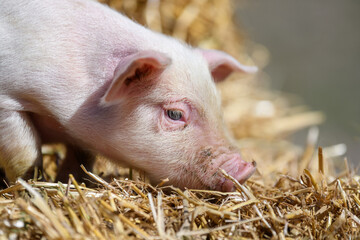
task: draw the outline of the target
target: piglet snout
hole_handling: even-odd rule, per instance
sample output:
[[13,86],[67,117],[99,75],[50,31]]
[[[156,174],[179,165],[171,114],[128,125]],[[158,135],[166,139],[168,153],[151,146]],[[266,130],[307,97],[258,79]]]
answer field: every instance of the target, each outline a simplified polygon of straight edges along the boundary
[[[256,168],[256,163],[255,161],[251,162],[247,162],[243,160],[240,156],[241,155],[236,155],[236,156],[225,162],[221,167],[223,169],[240,183],[242,184],[243,183],[255,172]],[[216,189],[221,191],[228,192],[233,191],[235,190],[234,185],[232,181],[228,179],[224,179],[224,180]]]

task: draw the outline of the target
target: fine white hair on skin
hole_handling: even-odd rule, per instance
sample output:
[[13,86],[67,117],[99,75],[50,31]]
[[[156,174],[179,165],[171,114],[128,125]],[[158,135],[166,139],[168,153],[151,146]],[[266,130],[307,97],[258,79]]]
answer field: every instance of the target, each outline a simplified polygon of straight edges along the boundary
[[[239,181],[245,181],[255,169],[254,165],[243,161],[238,151],[233,145],[223,121],[220,99],[215,83],[223,80],[233,72],[254,72],[256,68],[243,65],[224,52],[194,48],[173,38],[152,31],[134,22],[117,12],[95,1],[83,0],[14,0],[1,2],[0,13],[0,166],[4,168],[8,178],[13,181],[29,172],[32,167],[41,165],[40,147],[42,143],[63,142],[69,147],[62,171],[80,169],[81,158],[86,158],[91,170],[94,154],[101,154],[116,162],[146,171],[153,183],[169,176],[170,183],[181,187],[217,189],[227,191],[232,187],[216,173],[219,167],[226,166]],[[176,110],[181,118],[174,120],[167,115],[168,110]]]

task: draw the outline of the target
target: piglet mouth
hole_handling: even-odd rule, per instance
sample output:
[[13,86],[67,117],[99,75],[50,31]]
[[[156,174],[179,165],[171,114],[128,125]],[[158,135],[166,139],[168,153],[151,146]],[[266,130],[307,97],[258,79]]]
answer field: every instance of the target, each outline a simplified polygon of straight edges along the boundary
[[[223,169],[231,176],[241,184],[242,184],[248,179],[252,176],[256,169],[256,163],[255,161],[251,162],[246,162],[243,160],[236,157],[224,163],[220,168]],[[225,192],[230,192],[235,190],[234,184],[231,180],[223,178],[221,182],[216,186],[216,190],[222,191]]]

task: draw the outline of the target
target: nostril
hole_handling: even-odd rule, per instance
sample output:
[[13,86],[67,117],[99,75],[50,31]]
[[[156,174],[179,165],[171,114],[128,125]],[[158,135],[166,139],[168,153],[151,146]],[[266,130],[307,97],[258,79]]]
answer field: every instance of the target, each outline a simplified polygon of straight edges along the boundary
[[251,163],[250,163],[246,166],[238,177],[238,181],[242,183],[243,183],[247,180],[253,175],[256,170],[256,162],[254,161]]
[[[256,161],[251,162],[247,162],[243,160],[240,154],[236,152],[229,153],[218,155],[214,158],[213,163],[210,167],[212,168],[211,173],[216,172],[220,169],[223,169],[226,173],[237,181],[242,184],[249,178],[250,178],[256,169]],[[213,182],[212,187],[220,191],[234,191],[234,184],[232,180],[227,179],[220,174],[218,175],[212,175]]]
[[222,185],[221,187],[221,191],[226,192],[231,192],[235,190],[234,185],[234,183],[230,180],[226,179]]
[[[256,169],[256,163],[255,161],[251,162],[246,162],[240,158],[240,155],[237,155],[226,162],[220,167],[223,169],[241,184],[242,184],[248,179],[252,176]],[[222,191],[233,191],[233,182],[227,179],[222,183],[221,187]]]

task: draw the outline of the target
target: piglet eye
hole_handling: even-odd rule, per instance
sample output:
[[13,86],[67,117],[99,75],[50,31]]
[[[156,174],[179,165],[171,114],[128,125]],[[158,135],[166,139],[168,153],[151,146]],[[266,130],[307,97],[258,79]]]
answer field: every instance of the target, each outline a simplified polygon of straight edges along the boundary
[[170,119],[175,120],[176,120],[176,121],[181,119],[183,115],[183,113],[181,111],[177,110],[167,110],[167,114]]

